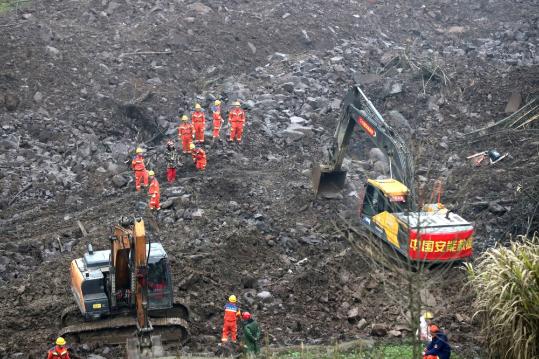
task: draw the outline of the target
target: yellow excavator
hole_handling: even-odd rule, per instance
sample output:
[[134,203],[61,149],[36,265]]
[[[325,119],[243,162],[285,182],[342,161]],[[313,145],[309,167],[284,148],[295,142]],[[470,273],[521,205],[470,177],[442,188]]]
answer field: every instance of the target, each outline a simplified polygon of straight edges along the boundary
[[70,285],[76,305],[65,310],[61,318],[63,327],[59,334],[73,342],[108,344],[127,344],[128,358],[157,358],[164,353],[163,343],[182,344],[188,339],[188,309],[184,304],[174,302],[173,287],[170,265],[167,254],[160,243],[147,241],[143,218],[137,217],[122,217],[117,225],[113,226],[113,234],[110,238],[111,249],[94,251],[91,244],[82,258],[73,259],[70,268]]
[[315,164],[312,173],[313,186],[316,196],[320,193],[340,191],[344,186],[347,172],[341,168],[349,143],[356,126],[388,157],[390,178],[382,179],[368,179],[360,196],[360,219],[362,226],[378,238],[386,242],[399,253],[411,261],[432,262],[444,262],[464,260],[472,255],[474,229],[472,224],[440,203],[426,204],[420,207],[414,201],[414,178],[413,159],[404,140],[383,118],[358,85],[351,87],[342,104],[342,112],[338,122],[333,145],[328,154],[329,160],[323,164]]

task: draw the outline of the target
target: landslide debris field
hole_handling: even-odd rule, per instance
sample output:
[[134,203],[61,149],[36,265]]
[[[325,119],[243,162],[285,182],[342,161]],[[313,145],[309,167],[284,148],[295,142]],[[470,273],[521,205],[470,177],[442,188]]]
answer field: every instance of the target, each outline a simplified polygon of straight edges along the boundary
[[[382,284],[334,227],[340,216],[352,218],[356,212],[357,194],[367,176],[379,176],[385,167],[368,158],[370,146],[359,134],[349,154],[354,158],[346,188],[336,197],[314,201],[308,171],[331,143],[341,100],[352,83],[359,83],[384,117],[414,143],[419,178],[429,190],[437,177],[444,180],[443,201],[476,225],[475,254],[515,235],[538,230],[536,208],[539,167],[537,120],[518,130],[495,128],[486,134],[464,135],[510,115],[505,107],[512,94],[516,108],[533,99],[538,90],[537,9],[536,1],[393,1],[292,0],[238,1],[128,0],[54,1],[21,1],[18,7],[0,6],[0,188],[0,358],[43,353],[59,328],[59,314],[74,302],[67,282],[70,259],[81,256],[89,242],[96,248],[107,248],[111,224],[148,203],[144,193],[135,193],[133,179],[126,162],[137,143],[149,149],[150,168],[156,170],[161,184],[163,209],[159,219],[148,226],[153,240],[160,239],[171,257],[176,296],[188,303],[192,311],[191,336],[186,352],[214,351],[220,336],[223,304],[230,293],[238,294],[242,306],[254,312],[273,345],[334,342],[370,336],[371,324],[381,323],[406,335],[404,314],[384,299]],[[197,173],[190,158],[184,158],[175,185],[165,183],[164,143],[168,137],[176,137],[177,115],[191,111],[196,101],[207,108],[216,97],[228,104],[237,98],[242,101],[248,117],[243,146],[220,143],[208,148],[207,173]],[[458,351],[471,354],[478,351],[469,295],[460,291],[465,278],[462,270],[454,267],[428,300]],[[496,164],[474,167],[465,157],[491,148],[510,155]],[[81,359],[93,352],[109,359],[119,355],[118,348],[73,346]]]

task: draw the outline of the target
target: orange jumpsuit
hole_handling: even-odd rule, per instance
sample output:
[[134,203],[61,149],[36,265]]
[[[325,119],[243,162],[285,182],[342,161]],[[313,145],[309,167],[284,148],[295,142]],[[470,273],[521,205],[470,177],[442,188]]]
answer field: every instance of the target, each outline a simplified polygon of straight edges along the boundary
[[205,119],[205,115],[204,112],[200,111],[197,111],[193,112],[191,117],[195,132],[195,142],[204,142]]
[[195,149],[192,153],[192,157],[196,167],[198,170],[203,171],[205,170],[207,162],[205,151],[202,149]]
[[230,141],[236,140],[241,143],[242,139],[243,130],[246,118],[245,117],[245,112],[241,108],[237,107],[229,111],[229,122],[231,126],[230,137]]
[[132,168],[134,171],[135,175],[135,179],[136,191],[140,191],[142,181],[145,187],[148,185],[148,177],[144,162],[144,158],[141,154],[137,154],[132,161]]
[[213,139],[218,138],[220,133],[220,131],[222,124],[222,118],[220,112],[220,108],[218,107],[214,110],[213,115]]
[[189,153],[191,152],[190,148],[190,144],[192,143],[194,131],[194,128],[192,124],[185,122],[180,125],[178,129],[178,136],[182,143],[182,147],[183,153]]
[[227,342],[230,335],[231,336],[232,342],[236,342],[237,338],[237,319],[241,314],[240,310],[235,303],[228,302],[225,306],[224,322],[222,334],[222,342]]
[[159,210],[160,208],[160,191],[159,184],[156,178],[154,177],[150,184],[149,188],[148,193],[150,197],[149,208]]
[[63,347],[56,346],[54,347],[48,351],[48,354],[47,359],[70,359],[69,352],[68,354],[67,348]]

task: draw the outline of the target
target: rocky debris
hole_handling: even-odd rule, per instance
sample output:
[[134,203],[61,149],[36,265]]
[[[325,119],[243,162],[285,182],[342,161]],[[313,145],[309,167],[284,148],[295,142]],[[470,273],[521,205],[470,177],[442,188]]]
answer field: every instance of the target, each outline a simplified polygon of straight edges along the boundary
[[[458,159],[481,150],[484,144],[465,140],[463,134],[505,115],[501,113],[516,82],[523,100],[534,91],[529,68],[538,62],[533,43],[537,31],[528,0],[508,9],[498,0],[490,1],[488,14],[474,8],[474,2],[460,4],[458,24],[449,21],[455,13],[435,2],[422,9],[405,2],[395,4],[379,2],[360,11],[345,2],[336,5],[318,0],[291,10],[271,0],[254,12],[252,2],[167,2],[163,1],[132,2],[129,13],[123,1],[65,2],[43,8],[35,1],[37,18],[0,34],[9,51],[0,53],[5,69],[0,75],[0,166],[9,168],[0,174],[2,201],[0,256],[0,268],[0,297],[6,304],[0,311],[0,335],[11,353],[29,353],[49,341],[50,325],[45,319],[57,315],[72,300],[62,280],[50,282],[51,273],[59,272],[71,258],[85,250],[73,220],[82,217],[89,233],[83,240],[105,245],[112,219],[130,212],[147,213],[146,191],[134,193],[128,161],[137,145],[146,147],[148,165],[159,170],[163,210],[155,220],[160,239],[169,253],[176,289],[188,299],[197,319],[188,351],[205,350],[219,334],[224,291],[236,293],[265,327],[277,328],[270,335],[271,345],[302,342],[327,343],[339,332],[339,340],[355,336],[371,323],[402,321],[398,309],[382,300],[381,283],[364,271],[364,264],[330,224],[341,215],[356,219],[357,187],[365,176],[387,171],[387,157],[366,154],[371,144],[362,138],[351,143],[347,188],[342,193],[328,194],[313,202],[309,179],[303,172],[324,155],[323,147],[330,146],[342,99],[347,87],[357,80],[378,109],[399,133],[412,129],[419,139],[418,164],[424,184],[439,176],[447,179],[446,199],[451,202],[463,195],[482,205],[462,206],[463,217],[476,223],[476,253],[504,238],[508,232],[520,234],[530,215],[526,201],[494,201],[508,210],[495,218],[487,209],[492,198],[515,198],[514,185],[535,171],[535,140],[488,136],[505,153],[509,144],[514,158],[500,164],[501,173],[461,166]],[[208,168],[204,174],[195,172],[189,157],[182,156],[176,184],[169,186],[164,176],[163,141],[176,137],[177,113],[189,113],[196,101],[208,109],[216,98],[222,99],[225,113],[234,99],[241,99],[248,118],[244,143],[240,146],[225,143],[207,144]],[[467,307],[455,290],[463,281],[462,273],[456,269],[438,289],[434,298],[450,312]],[[81,346],[84,353],[122,358],[119,353]],[[28,49],[24,46],[29,35],[41,40],[42,46]],[[34,184],[9,207],[6,202],[29,183]],[[458,328],[451,329],[467,343],[474,340]],[[16,96],[16,106],[7,107],[6,95]],[[36,247],[18,247],[22,237]],[[321,313],[312,319],[300,307]],[[28,326],[12,328],[14,318]],[[411,35],[416,40],[413,47],[405,46]],[[81,19],[73,33],[71,19]],[[272,297],[262,299],[256,295],[267,291]],[[20,296],[9,296],[25,286]],[[526,188],[537,181],[532,175]],[[153,217],[147,232],[153,233]],[[448,30],[458,25],[465,31]],[[482,19],[480,28],[472,19]],[[248,274],[250,285],[242,280]]]
[[503,206],[498,203],[499,202],[494,201],[490,201],[488,204],[488,210],[492,213],[496,215],[502,215],[506,213],[507,211],[507,209]]

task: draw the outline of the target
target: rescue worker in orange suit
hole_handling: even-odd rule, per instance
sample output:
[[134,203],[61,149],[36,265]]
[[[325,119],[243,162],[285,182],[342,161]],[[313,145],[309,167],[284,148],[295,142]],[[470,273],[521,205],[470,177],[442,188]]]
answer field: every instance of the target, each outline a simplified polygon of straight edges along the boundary
[[213,131],[212,135],[213,141],[214,141],[219,138],[220,134],[220,131],[223,121],[221,114],[221,101],[217,99],[214,103],[213,109]]
[[176,177],[177,156],[175,148],[174,143],[172,140],[168,140],[166,147],[165,155],[165,159],[167,163],[167,180],[169,183],[173,183]]
[[194,136],[194,128],[192,124],[188,122],[188,116],[184,114],[181,118],[182,123],[178,129],[178,135],[181,142],[182,146],[183,153],[190,153],[190,146],[192,143]]
[[148,174],[145,167],[143,153],[143,148],[137,148],[135,152],[136,154],[132,162],[132,169],[134,170],[136,191],[140,191],[141,185],[141,181],[145,188],[148,184]]
[[246,119],[245,114],[243,110],[239,101],[233,102],[233,109],[229,113],[229,126],[231,127],[230,134],[230,141],[236,141],[241,144],[242,139],[243,131]]
[[225,312],[224,317],[224,322],[222,336],[222,343],[228,342],[230,336],[232,342],[236,344],[237,338],[237,318],[240,317],[241,313],[237,305],[237,299],[235,295],[231,295],[228,299],[228,303],[224,307]]
[[148,194],[150,198],[149,204],[149,208],[152,210],[159,211],[160,209],[160,189],[159,184],[156,178],[155,179],[155,175],[154,171],[149,171],[148,174],[150,182],[150,185],[148,190]]
[[424,351],[423,354],[423,359],[449,359],[451,354],[451,348],[448,342],[447,336],[435,325],[431,325],[429,329],[432,336],[432,340]]
[[197,103],[195,106],[195,110],[192,114],[191,116],[192,122],[195,132],[195,143],[202,143],[204,142],[205,120],[205,114],[202,109],[201,105]]
[[48,354],[47,359],[70,359],[70,357],[68,352],[65,346],[66,342],[64,338],[59,336],[56,340],[55,344],[57,345],[48,351]]
[[202,148],[198,147],[193,144],[191,144],[191,153],[196,169],[200,171],[204,171],[206,167],[207,161],[205,152]]

